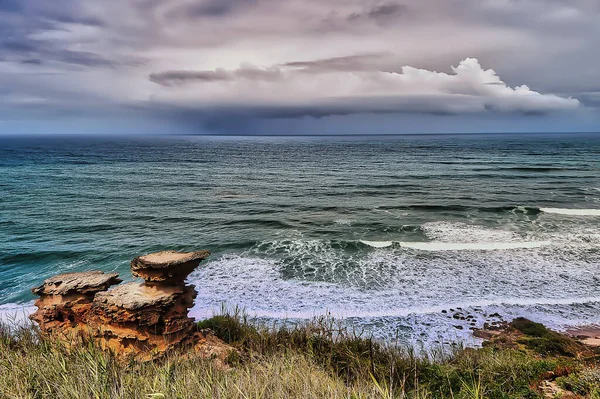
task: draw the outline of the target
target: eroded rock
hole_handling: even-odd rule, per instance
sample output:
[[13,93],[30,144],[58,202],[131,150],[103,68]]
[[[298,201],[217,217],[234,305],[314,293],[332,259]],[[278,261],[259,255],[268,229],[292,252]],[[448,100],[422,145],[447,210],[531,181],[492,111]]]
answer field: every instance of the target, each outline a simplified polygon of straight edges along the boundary
[[104,273],[100,271],[92,271],[88,272],[59,274],[46,280],[41,286],[31,290],[40,297],[34,303],[39,309],[30,316],[32,320],[38,323],[42,331],[46,333],[60,333],[65,336],[76,335],[82,324],[86,323],[90,308],[96,293],[106,290],[111,286],[121,282],[116,273]]
[[182,253],[174,251],[166,251],[135,258],[131,263],[132,275],[145,279],[143,283],[133,282],[110,287],[121,282],[116,273],[90,272],[61,274],[46,280],[43,285],[32,290],[41,297],[35,302],[39,309],[30,317],[39,324],[42,332],[69,338],[69,342],[84,336],[93,338],[102,346],[125,358],[133,357],[139,360],[150,360],[175,349],[192,348],[197,355],[216,357],[223,361],[232,348],[216,338],[197,330],[194,320],[188,317],[188,311],[193,305],[197,294],[193,286],[185,285],[185,278],[205,259],[210,255],[209,251]]
[[108,291],[99,293],[95,297],[92,307],[91,317],[95,325],[102,326],[101,336],[107,338],[107,346],[116,351],[127,353],[133,353],[140,351],[155,354],[166,352],[170,349],[183,343],[191,337],[195,326],[194,320],[187,316],[188,309],[192,307],[197,293],[192,286],[167,286],[147,285],[143,283],[128,283],[116,287]]
[[46,295],[66,295],[75,293],[85,295],[89,294],[93,296],[96,292],[105,291],[111,286],[119,283],[122,281],[117,273],[105,273],[101,271],[84,272],[60,274],[45,280],[43,284],[36,288],[32,289],[33,293],[41,296]]
[[202,260],[206,259],[210,255],[210,251],[201,251],[184,253],[173,251],[164,251],[157,253],[141,256],[134,259],[131,263],[132,274],[145,280],[146,284],[181,284],[187,277],[199,264]]

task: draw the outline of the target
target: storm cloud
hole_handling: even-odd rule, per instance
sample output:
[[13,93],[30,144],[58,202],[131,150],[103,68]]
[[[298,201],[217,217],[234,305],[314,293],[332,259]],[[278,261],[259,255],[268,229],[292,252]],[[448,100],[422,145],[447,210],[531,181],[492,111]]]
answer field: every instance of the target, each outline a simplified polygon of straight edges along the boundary
[[0,125],[6,121],[59,120],[72,116],[100,118],[109,113],[114,121],[160,118],[166,125],[188,123],[188,130],[218,129],[233,120],[263,127],[262,120],[292,125],[308,118],[344,127],[344,117],[356,125],[356,118],[384,115],[396,118],[398,126],[410,132],[405,120],[424,131],[440,129],[440,121],[451,115],[457,123],[479,117],[522,120],[527,129],[545,130],[559,125],[591,130],[598,124],[597,66],[600,62],[596,39],[600,36],[600,3],[596,0],[442,0],[402,1],[386,0],[107,0],[100,2],[89,0],[8,0],[0,2]]
[[[283,117],[328,114],[416,112],[427,113],[463,113],[492,111],[534,114],[576,109],[581,104],[577,99],[566,98],[551,94],[542,94],[532,90],[526,85],[510,87],[491,69],[484,69],[477,59],[467,58],[454,67],[451,74],[436,72],[407,66],[401,67],[401,72],[359,71],[347,72],[344,63],[319,63],[339,67],[320,69],[321,73],[303,73],[309,63],[290,63],[280,67],[261,68],[246,66],[233,70],[220,69],[203,71],[170,71],[150,75],[150,80],[164,86],[175,87],[190,92],[190,86],[196,85],[196,97],[188,97],[188,101],[207,106],[212,103],[224,107],[231,104],[233,108],[240,108],[240,99],[245,99],[249,105],[259,102],[277,116]],[[282,106],[277,114],[278,104]],[[182,94],[175,93],[176,98]]]

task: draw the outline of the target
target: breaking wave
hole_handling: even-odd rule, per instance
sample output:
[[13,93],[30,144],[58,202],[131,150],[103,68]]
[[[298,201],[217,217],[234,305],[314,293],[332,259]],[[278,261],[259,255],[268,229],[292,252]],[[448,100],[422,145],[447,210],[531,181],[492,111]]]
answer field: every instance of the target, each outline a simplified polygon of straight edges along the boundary
[[448,251],[467,250],[471,251],[482,250],[503,250],[514,249],[537,248],[547,245],[550,245],[550,242],[537,242],[533,241],[531,242],[500,242],[478,243],[464,243],[432,242],[400,242],[400,246],[425,251]]
[[540,208],[541,211],[546,213],[563,215],[578,216],[600,216],[600,209],[579,209],[557,208]]
[[[252,317],[271,319],[307,319],[319,315],[330,314],[366,328],[377,337],[390,338],[399,332],[408,340],[415,338],[421,342],[448,342],[458,338],[470,341],[469,328],[480,327],[495,314],[508,318],[526,316],[556,328],[588,322],[600,322],[600,298],[596,295],[600,282],[595,278],[598,264],[596,248],[600,245],[600,234],[559,234],[533,238],[516,232],[458,223],[432,222],[420,226],[430,242],[408,242],[376,240],[338,241],[295,239],[260,243],[239,255],[226,255],[212,261],[191,276],[200,293],[192,315],[202,319],[220,310],[223,305],[241,307]],[[467,322],[450,317],[450,308],[471,316]]]

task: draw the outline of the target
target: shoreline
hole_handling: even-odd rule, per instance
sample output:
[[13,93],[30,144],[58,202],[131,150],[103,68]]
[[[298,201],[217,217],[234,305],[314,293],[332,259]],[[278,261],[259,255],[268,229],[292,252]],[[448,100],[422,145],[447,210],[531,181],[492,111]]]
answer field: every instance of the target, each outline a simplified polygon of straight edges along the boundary
[[[445,317],[450,321],[470,323],[466,325],[453,324],[447,325],[448,333],[441,346],[461,344],[466,347],[479,348],[485,340],[473,333],[504,325],[521,316],[515,315],[509,318],[494,311],[485,321],[473,324],[474,318],[469,316],[469,308],[463,308],[459,306],[454,307],[444,307],[439,311],[416,313],[408,313],[403,317],[407,320],[417,315],[434,316],[440,318]],[[600,346],[600,319],[599,321],[567,324],[549,327],[554,331],[581,340],[591,346]],[[260,322],[267,322],[274,325],[300,325],[322,317],[331,317],[348,327],[353,328],[356,316],[340,317],[329,312],[311,314],[304,317],[287,317],[247,316],[249,320],[254,320]],[[0,323],[10,324],[25,325],[32,323],[29,318],[37,309],[32,301],[24,304],[6,304],[0,305]],[[222,314],[223,309],[215,309],[200,316],[192,308],[189,313],[194,320],[199,323]],[[441,343],[420,340],[416,333],[413,339],[406,339],[401,342],[407,345],[419,344],[426,348],[436,347]],[[377,319],[385,320],[387,316],[377,316]],[[389,342],[391,339],[379,338],[383,342]],[[399,316],[389,316],[389,318],[396,318]],[[445,328],[440,324],[439,329]],[[535,320],[535,315],[530,315]]]

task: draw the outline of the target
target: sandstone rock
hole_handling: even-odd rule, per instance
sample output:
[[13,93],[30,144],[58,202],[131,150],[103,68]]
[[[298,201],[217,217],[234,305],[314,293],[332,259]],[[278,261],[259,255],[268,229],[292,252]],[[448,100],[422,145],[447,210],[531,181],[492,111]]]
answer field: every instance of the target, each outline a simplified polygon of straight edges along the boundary
[[80,327],[85,322],[95,294],[121,282],[116,273],[105,274],[99,271],[61,274],[45,280],[41,286],[34,288],[32,292],[40,296],[34,303],[39,309],[29,317],[38,324],[42,332],[47,333],[59,332],[64,336],[70,336],[77,335]]
[[210,255],[210,251],[201,251],[185,253],[173,251],[164,251],[134,258],[131,264],[131,268],[133,276],[143,278],[147,284],[175,284],[182,283],[193,270],[198,266],[201,261],[205,259]]
[[193,330],[194,320],[187,317],[188,309],[192,307],[196,294],[192,286],[171,287],[149,286],[137,283],[128,283],[117,287],[109,291],[97,294],[92,306],[92,318],[95,325],[102,325],[105,331],[110,330],[117,336],[123,335],[124,339],[137,335],[142,337],[144,341],[150,340],[155,349],[160,351],[164,344],[171,345],[181,340]]
[[90,323],[98,327],[97,336],[101,337],[103,345],[119,353],[130,354],[143,359],[155,357],[179,347],[205,341],[203,336],[194,332],[194,321],[187,316],[188,309],[192,307],[197,294],[193,286],[186,286],[183,281],[200,263],[210,255],[209,251],[182,253],[174,251],[164,251],[135,258],[131,263],[132,275],[145,279],[145,283],[131,283],[120,285],[108,291],[98,293],[94,300],[90,317]]
[[33,293],[41,296],[46,295],[65,295],[75,293],[85,295],[91,294],[92,296],[97,292],[104,291],[113,285],[120,283],[122,280],[118,278],[118,273],[112,273],[106,274],[101,271],[91,271],[85,272],[60,274],[45,280],[43,284],[36,288],[32,289]]
[[[94,303],[97,307],[103,307],[103,311],[108,311],[111,307],[115,307],[133,311],[141,309],[155,307],[160,308],[173,306],[179,297],[190,287],[180,286],[149,286],[142,283],[133,283],[122,284],[110,290],[97,294]],[[186,305],[193,306],[193,297]]]
[[71,337],[69,342],[73,342],[73,338],[86,336],[95,340],[104,348],[112,350],[121,357],[148,360],[161,356],[170,351],[191,347],[196,355],[216,357],[223,361],[232,348],[213,336],[197,331],[194,320],[188,317],[187,312],[193,305],[197,294],[193,286],[186,286],[184,280],[200,263],[210,255],[209,251],[183,253],[172,251],[165,251],[135,258],[131,263],[132,275],[145,279],[144,283],[127,283],[108,288],[121,282],[117,275],[98,272],[72,273],[56,276],[45,281],[43,285],[32,290],[41,297],[35,302],[39,309],[31,318],[40,324],[42,331]]

